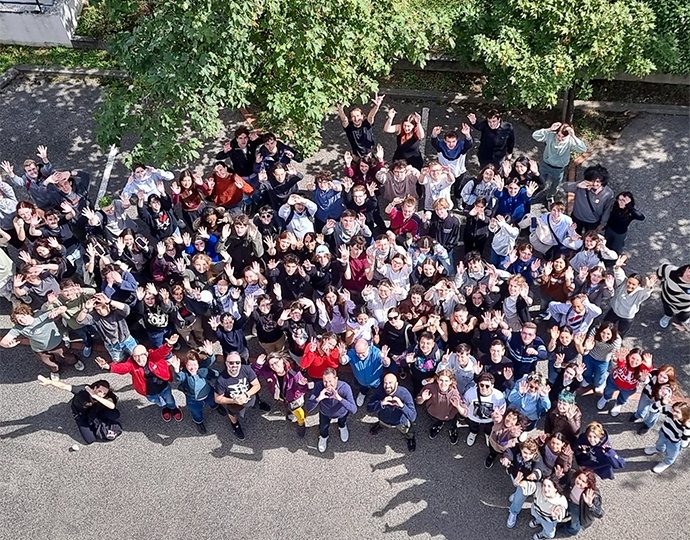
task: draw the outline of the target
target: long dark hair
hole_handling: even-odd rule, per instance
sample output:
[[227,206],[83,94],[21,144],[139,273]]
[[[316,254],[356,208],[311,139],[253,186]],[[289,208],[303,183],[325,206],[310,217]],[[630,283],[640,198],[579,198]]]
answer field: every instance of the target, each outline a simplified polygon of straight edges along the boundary
[[[334,309],[336,306],[339,310],[342,317],[346,320],[349,318],[349,314],[347,312],[347,307],[345,302],[343,298],[339,293],[337,288],[330,284],[325,287],[323,298],[324,296],[324,305],[327,313],[330,318],[334,317],[333,316]],[[336,302],[334,306],[331,306],[329,302],[325,300],[325,296],[329,293],[333,293],[336,297]]]
[[612,212],[616,214],[620,214],[622,216],[627,217],[631,214],[627,207],[621,208],[618,203],[618,199],[622,196],[628,197],[631,201],[631,205],[634,209],[635,205],[635,201],[634,197],[632,193],[628,191],[624,191],[617,194],[615,198],[613,207]]
[[606,343],[614,343],[618,336],[618,332],[617,328],[613,322],[607,321],[603,321],[596,330],[595,335],[595,340],[601,341],[601,334],[604,329],[608,329],[611,331],[612,335],[611,339]]

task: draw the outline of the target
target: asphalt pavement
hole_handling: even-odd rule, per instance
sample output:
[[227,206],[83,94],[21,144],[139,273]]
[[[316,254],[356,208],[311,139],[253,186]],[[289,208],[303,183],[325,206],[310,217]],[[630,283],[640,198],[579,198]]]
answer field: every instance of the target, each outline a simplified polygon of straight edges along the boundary
[[[526,539],[532,536],[526,507],[513,530],[505,529],[511,484],[499,464],[489,471],[482,466],[487,451],[480,438],[471,449],[465,445],[466,430],[461,431],[459,444],[451,447],[446,430],[433,442],[427,436],[430,423],[424,410],[419,412],[417,452],[408,454],[403,436],[387,429],[375,436],[367,434],[371,418],[362,411],[350,420],[350,442],[343,444],[334,425],[325,455],[316,450],[318,418],[310,415],[306,439],[300,440],[282,412],[250,411],[246,422],[246,441],[236,440],[226,419],[207,411],[208,436],[198,435],[186,411],[182,423],[163,423],[158,408],[135,393],[127,377],[103,373],[91,359],[82,373],[67,369],[63,381],[79,385],[105,376],[119,395],[125,434],[113,443],[83,447],[69,410],[69,394],[37,385],[35,378],[45,370],[27,347],[0,351],[0,464],[2,475],[0,538],[32,537],[59,540],[89,536],[160,539],[175,537],[258,539],[286,538],[375,539],[444,538]],[[614,190],[632,190],[647,220],[633,224],[628,239],[629,271],[652,272],[664,259],[679,264],[690,262],[690,197],[686,188],[690,171],[690,137],[687,117],[641,115],[630,123],[616,143],[598,149],[589,162],[599,162],[610,168]],[[629,463],[612,481],[601,482],[606,516],[579,536],[584,539],[677,540],[689,538],[690,455],[686,449],[673,467],[658,477],[649,470],[655,461],[644,455],[642,448],[655,442],[656,430],[642,437],[635,434],[627,419],[635,404],[627,404],[618,418],[597,412],[592,395],[579,398],[586,422],[596,419],[605,424],[614,446]],[[11,159],[18,168],[38,144],[48,144],[54,163],[88,170],[97,184],[106,159],[94,142],[92,115],[100,97],[96,81],[21,79],[0,92],[0,159]],[[675,365],[681,386],[690,390],[690,336],[657,327],[661,309],[657,294],[646,303],[627,342],[654,350],[655,362]],[[334,115],[324,122],[322,150],[299,168],[311,175],[323,167],[339,172],[347,141]],[[431,103],[389,102],[400,116],[429,106],[429,125],[457,126],[470,110]],[[530,128],[515,119],[518,153],[539,157],[539,147],[530,137]],[[390,157],[394,148],[394,137],[380,133],[386,114],[382,110],[376,122],[377,135]],[[128,173],[119,160],[111,180],[110,191],[121,188]],[[222,140],[208,142],[202,169],[207,173]],[[0,335],[10,326],[7,303],[0,304]],[[240,119],[234,112],[226,117],[229,133]],[[77,442],[81,450],[68,451]]]

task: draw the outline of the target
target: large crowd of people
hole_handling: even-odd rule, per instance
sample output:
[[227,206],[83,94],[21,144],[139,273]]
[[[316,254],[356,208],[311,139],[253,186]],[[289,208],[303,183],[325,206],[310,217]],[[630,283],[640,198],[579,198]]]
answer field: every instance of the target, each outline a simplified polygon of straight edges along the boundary
[[[577,401],[597,396],[597,408],[617,417],[633,394],[640,392],[637,408],[627,407],[641,435],[658,425],[658,442],[644,451],[659,458],[652,471],[661,473],[673,464],[690,439],[690,403],[679,390],[673,369],[645,349],[623,347],[653,289],[660,288],[664,312],[660,327],[690,331],[690,265],[662,264],[655,275],[640,275],[624,252],[628,227],[645,218],[630,191],[613,192],[605,166],[587,166],[580,181],[565,181],[571,154],[587,150],[570,125],[558,123],[533,133],[534,140],[545,145],[541,162],[514,153],[514,127],[493,110],[483,120],[470,113],[457,130],[432,127],[429,142],[435,156],[425,161],[419,145],[427,136],[418,113],[396,121],[396,110],[388,109],[383,132],[396,137],[396,150],[388,162],[372,128],[384,98],[376,95],[371,110],[336,108],[350,147],[337,174],[324,170],[308,179],[296,170],[300,152],[269,133],[239,127],[215,158],[213,169],[205,178],[188,169],[175,173],[136,163],[120,192],[92,200],[89,174],[52,165],[44,145],[19,168],[4,160],[5,181],[0,182],[0,294],[12,303],[12,327],[0,342],[7,349],[26,342],[49,371],[38,382],[72,393],[71,410],[84,443],[114,440],[123,433],[117,398],[105,378],[81,386],[63,383],[93,355],[101,369],[130,377],[135,391],[160,407],[163,421],[183,421],[183,412],[172,389],[176,386],[199,433],[205,434],[208,408],[223,416],[238,439],[245,439],[245,414],[279,407],[299,438],[307,436],[306,417],[318,410],[318,452],[326,452],[334,419],[342,442],[349,441],[348,421],[363,407],[378,420],[368,430],[373,437],[389,428],[401,432],[411,453],[416,450],[416,421],[419,413],[431,417],[430,439],[437,439],[446,427],[449,444],[487,445],[485,467],[505,466],[514,487],[506,527],[513,528],[528,498],[535,539],[577,534],[603,515],[599,482],[626,465],[600,422],[585,420]],[[475,147],[480,168],[475,176],[467,173],[468,156]],[[18,201],[15,188],[28,195]]]

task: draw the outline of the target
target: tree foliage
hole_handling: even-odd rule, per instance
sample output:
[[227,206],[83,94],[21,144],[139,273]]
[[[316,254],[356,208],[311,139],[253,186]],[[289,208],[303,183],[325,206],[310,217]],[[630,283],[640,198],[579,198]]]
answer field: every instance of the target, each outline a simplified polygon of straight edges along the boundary
[[645,53],[653,39],[654,13],[645,3],[635,0],[497,0],[490,2],[483,0],[463,0],[457,28],[465,37],[458,45],[458,53],[467,54],[469,39],[472,59],[482,65],[489,82],[483,87],[486,97],[501,96],[508,105],[532,107],[541,106],[553,106],[564,91],[574,86],[584,89],[593,78],[612,78],[620,71],[644,76],[655,67]]
[[664,73],[677,74],[690,74],[690,3],[686,0],[646,0],[647,4],[653,9],[656,17],[656,30],[655,37],[648,51],[648,57],[654,61],[657,71]]
[[[324,116],[336,102],[368,101],[370,93],[377,90],[377,78],[389,72],[395,58],[402,57],[421,64],[431,45],[449,32],[451,21],[447,15],[438,19],[442,22],[427,27],[418,10],[419,0],[231,0],[146,1],[146,11],[132,30],[120,33],[112,39],[112,52],[131,76],[131,83],[111,88],[98,116],[97,138],[104,145],[118,143],[124,135],[131,134],[138,138],[131,157],[166,165],[184,163],[198,158],[203,138],[216,135],[221,127],[220,110],[252,106],[258,113],[259,125],[291,140],[292,144],[307,153],[315,152],[320,142],[319,132]],[[105,0],[113,12],[130,13],[142,3],[135,0]]]

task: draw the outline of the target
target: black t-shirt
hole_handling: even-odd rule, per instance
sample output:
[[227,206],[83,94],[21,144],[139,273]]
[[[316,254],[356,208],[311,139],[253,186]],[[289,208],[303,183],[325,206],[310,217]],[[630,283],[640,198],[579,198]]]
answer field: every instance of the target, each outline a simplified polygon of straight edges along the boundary
[[215,389],[215,393],[230,399],[234,399],[243,394],[248,392],[252,383],[257,377],[253,369],[247,365],[242,365],[238,375],[234,377],[229,374],[227,370],[217,378]]
[[252,312],[251,318],[256,322],[256,327],[255,325],[258,340],[263,343],[274,343],[280,339],[283,334],[283,330],[281,326],[278,325],[277,321],[280,315],[276,310],[271,310],[268,315],[265,315],[257,309]]
[[381,346],[386,345],[390,348],[390,353],[397,356],[402,354],[406,350],[417,342],[415,334],[412,331],[412,326],[408,324],[404,324],[400,329],[396,329],[390,322],[386,322],[381,331],[380,338],[380,342]]
[[513,362],[508,358],[504,356],[500,363],[492,363],[490,356],[486,356],[481,361],[482,369],[480,373],[475,376],[475,382],[479,376],[485,373],[489,373],[494,376],[495,381],[494,386],[499,391],[504,392],[507,390],[511,390],[514,386],[514,379],[512,374],[510,378],[506,378],[504,374],[504,368],[513,368]]
[[155,375],[150,369],[148,363],[144,367],[144,372],[146,384],[147,395],[154,396],[159,394],[164,391],[166,387],[169,383]]
[[[89,393],[86,390],[86,385],[73,385],[71,391],[74,396],[70,403],[73,415],[77,417],[87,413],[91,410],[97,408],[105,408],[100,402],[93,400]],[[117,401],[117,396],[111,391],[109,391],[104,398],[113,401],[116,405]]]
[[372,127],[368,120],[364,119],[359,129],[353,126],[352,122],[349,122],[347,127],[344,128],[352,149],[354,155],[361,157],[365,156],[371,152],[374,146],[374,143]]

